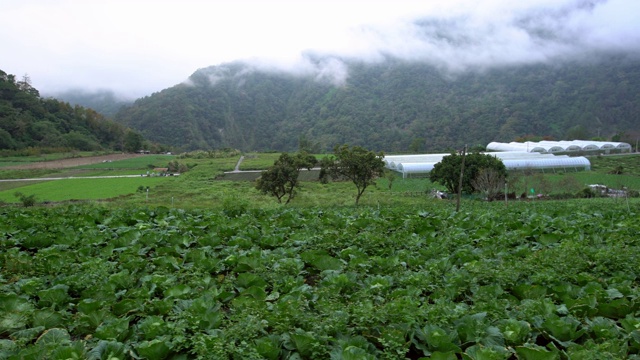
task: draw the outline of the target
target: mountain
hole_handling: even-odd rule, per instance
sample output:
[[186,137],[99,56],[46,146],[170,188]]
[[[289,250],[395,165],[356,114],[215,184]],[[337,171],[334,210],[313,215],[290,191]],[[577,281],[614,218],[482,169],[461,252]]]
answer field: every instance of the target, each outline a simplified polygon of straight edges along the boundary
[[[339,66],[326,67],[324,72],[301,74],[262,70],[248,63],[237,62],[200,69],[186,82],[137,100],[117,113],[116,120],[139,131],[151,140],[187,150],[231,147],[243,150],[296,150],[300,140],[313,144],[319,150],[327,150],[338,144],[348,143],[386,152],[420,151],[441,152],[464,145],[483,146],[492,141],[510,141],[527,136],[560,139],[620,136],[640,128],[640,57],[616,54],[595,55],[589,59],[556,61],[552,64],[538,64],[470,70],[454,73],[423,64],[390,59],[375,64],[339,59]],[[328,59],[317,59],[318,66],[326,63]]]
[[69,149],[85,151],[104,150],[122,150],[137,151],[143,146],[143,139],[141,134],[107,118],[91,109],[73,105],[51,98],[41,98],[38,90],[32,87],[27,76],[18,81],[15,76],[0,70],[0,150],[19,151],[30,148]]
[[79,105],[83,107],[92,109],[108,118],[113,118],[120,108],[126,105],[130,105],[134,100],[127,100],[118,96],[112,90],[101,90],[89,91],[78,89],[73,89],[65,91],[51,94],[52,97],[71,104],[72,105]]

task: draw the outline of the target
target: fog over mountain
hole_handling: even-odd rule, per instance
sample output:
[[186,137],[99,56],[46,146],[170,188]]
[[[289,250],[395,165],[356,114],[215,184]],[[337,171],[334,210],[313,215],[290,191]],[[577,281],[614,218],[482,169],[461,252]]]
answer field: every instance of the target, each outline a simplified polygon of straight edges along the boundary
[[485,68],[481,71],[447,71],[433,65],[390,57],[371,63],[342,58],[308,56],[307,72],[292,73],[271,68],[267,71],[254,63],[236,62],[199,69],[185,82],[143,98],[124,108],[116,116],[116,120],[143,133],[146,138],[184,150],[230,147],[246,151],[295,151],[301,140],[312,143],[317,151],[327,151],[336,145],[346,143],[391,152],[421,151],[442,152],[467,144],[481,147],[492,141],[511,141],[522,138],[575,139],[603,138],[625,140],[638,135],[640,106],[640,59],[637,54],[603,51],[592,55],[587,59],[559,59],[552,63],[537,63]]
[[[503,66],[544,64],[571,59],[589,59],[595,53],[614,51],[637,52],[640,47],[640,23],[636,18],[640,11],[640,2],[632,0],[534,0],[523,2],[496,0],[413,1],[409,0],[357,2],[307,0],[262,2],[254,0],[204,2],[195,0],[80,2],[68,0],[53,3],[45,0],[0,3],[0,10],[5,16],[0,28],[0,40],[3,44],[3,68],[11,74],[29,74],[35,86],[45,95],[75,88],[90,90],[109,89],[131,98],[147,95],[182,82],[196,69],[242,60],[257,68],[309,75],[339,83],[349,76],[344,60],[375,64],[389,57],[431,65],[452,76],[471,70],[482,71]],[[313,59],[328,59],[319,63]]]

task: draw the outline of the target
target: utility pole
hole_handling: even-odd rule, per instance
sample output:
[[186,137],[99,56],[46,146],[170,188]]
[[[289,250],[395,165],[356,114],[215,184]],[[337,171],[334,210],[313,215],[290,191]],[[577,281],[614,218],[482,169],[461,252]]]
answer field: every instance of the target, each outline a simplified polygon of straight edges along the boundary
[[505,181],[504,196],[505,202],[505,206],[508,206],[508,197],[507,193],[508,189],[508,184],[506,180]]
[[460,207],[460,203],[462,190],[463,179],[465,163],[465,158],[467,149],[467,145],[465,143],[465,146],[462,152],[462,157],[460,175],[459,181],[458,192],[457,197],[456,212],[458,212]]

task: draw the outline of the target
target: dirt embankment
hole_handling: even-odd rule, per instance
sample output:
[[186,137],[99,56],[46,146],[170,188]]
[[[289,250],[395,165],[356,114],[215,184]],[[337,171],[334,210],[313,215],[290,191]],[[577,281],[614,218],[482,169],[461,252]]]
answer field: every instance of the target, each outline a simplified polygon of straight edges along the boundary
[[120,154],[115,154],[87,157],[80,157],[63,159],[25,164],[13,166],[3,167],[3,169],[23,170],[28,169],[59,169],[99,163],[106,161],[113,161],[126,159],[145,155],[122,153]]

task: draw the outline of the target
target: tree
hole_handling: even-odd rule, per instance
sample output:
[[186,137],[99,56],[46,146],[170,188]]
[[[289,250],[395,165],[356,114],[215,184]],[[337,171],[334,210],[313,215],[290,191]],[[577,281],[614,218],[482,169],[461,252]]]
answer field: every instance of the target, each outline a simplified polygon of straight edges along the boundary
[[28,93],[36,97],[39,97],[39,91],[32,86],[31,83],[31,79],[28,74],[24,74],[21,81],[17,82],[16,85],[20,90]]
[[181,163],[176,160],[172,161],[170,161],[167,166],[168,172],[171,173],[184,173],[188,171],[189,167],[185,164]]
[[296,194],[296,188],[300,187],[298,179],[300,170],[304,168],[311,170],[318,162],[315,157],[306,153],[299,153],[293,156],[283,152],[270,168],[263,172],[256,182],[256,189],[260,190],[263,194],[269,194],[276,197],[279,203],[282,203],[282,199],[286,196],[286,205]]
[[423,138],[419,137],[418,138],[414,138],[409,146],[409,151],[414,153],[418,153],[423,152],[424,145],[427,141]]
[[315,142],[310,139],[304,134],[299,137],[298,142],[298,151],[300,152],[304,152],[309,153],[311,154],[320,152],[320,144],[317,142]]
[[582,140],[589,139],[589,132],[584,126],[580,125],[575,125],[567,130],[565,137],[568,140]]
[[356,186],[357,190],[356,201],[357,206],[361,196],[369,185],[375,185],[375,179],[384,175],[385,164],[383,160],[384,154],[381,152],[377,153],[370,151],[358,146],[349,147],[348,145],[343,145],[334,147],[334,153],[332,157],[324,158],[321,164],[321,172],[320,176],[321,180],[326,180],[327,175],[334,179],[347,179],[352,181]]
[[0,129],[0,149],[15,149],[16,145],[16,143],[9,132],[1,128]]
[[472,181],[472,185],[475,191],[482,193],[485,195],[488,201],[493,201],[496,197],[502,190],[505,184],[505,177],[498,171],[492,168],[483,168],[479,170],[478,174]]
[[[475,192],[472,182],[478,175],[481,169],[492,169],[496,171],[498,176],[506,177],[507,173],[506,168],[501,160],[493,156],[479,153],[466,154],[464,173],[462,184],[462,191],[468,194]],[[448,192],[457,194],[459,187],[460,170],[462,161],[462,155],[454,154],[443,157],[442,161],[436,164],[430,174],[430,180],[438,183],[446,187]]]
[[143,140],[144,140],[141,134],[135,131],[128,129],[124,137],[124,147],[125,151],[132,152],[136,152],[142,149]]

